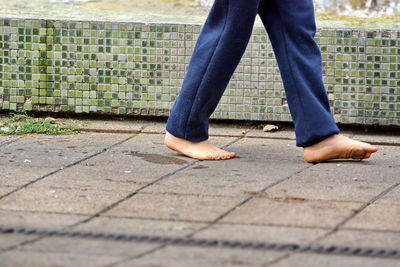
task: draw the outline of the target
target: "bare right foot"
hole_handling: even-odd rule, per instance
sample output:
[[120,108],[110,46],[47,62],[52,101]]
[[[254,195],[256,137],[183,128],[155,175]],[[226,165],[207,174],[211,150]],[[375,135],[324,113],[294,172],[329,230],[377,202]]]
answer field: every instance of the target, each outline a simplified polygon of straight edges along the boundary
[[165,137],[164,144],[169,148],[173,150],[183,154],[189,157],[200,160],[225,160],[233,158],[237,155],[233,152],[225,151],[215,146],[208,140],[197,142],[192,142],[184,139],[178,138],[167,132]]

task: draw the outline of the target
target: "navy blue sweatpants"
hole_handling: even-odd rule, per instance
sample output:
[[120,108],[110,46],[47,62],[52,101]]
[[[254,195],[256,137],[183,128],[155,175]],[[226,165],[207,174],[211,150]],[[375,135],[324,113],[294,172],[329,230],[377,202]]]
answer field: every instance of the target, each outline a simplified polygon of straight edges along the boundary
[[179,95],[175,102],[166,126],[166,130],[177,137],[192,141],[202,141],[208,139],[209,118],[214,111],[220,99],[244,53],[250,38],[256,16],[259,14],[268,33],[278,64],[283,82],[290,111],[295,125],[296,139],[297,146],[304,147],[314,144],[339,131],[330,110],[329,103],[322,79],[322,66],[320,50],[314,39],[316,30],[313,0],[216,0],[200,33]]

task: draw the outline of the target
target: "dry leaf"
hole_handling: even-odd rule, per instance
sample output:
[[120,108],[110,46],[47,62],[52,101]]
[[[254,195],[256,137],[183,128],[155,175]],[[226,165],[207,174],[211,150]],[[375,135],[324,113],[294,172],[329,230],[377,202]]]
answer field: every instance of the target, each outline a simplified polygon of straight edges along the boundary
[[279,127],[275,125],[269,124],[267,125],[265,125],[263,129],[264,132],[271,132],[279,130]]

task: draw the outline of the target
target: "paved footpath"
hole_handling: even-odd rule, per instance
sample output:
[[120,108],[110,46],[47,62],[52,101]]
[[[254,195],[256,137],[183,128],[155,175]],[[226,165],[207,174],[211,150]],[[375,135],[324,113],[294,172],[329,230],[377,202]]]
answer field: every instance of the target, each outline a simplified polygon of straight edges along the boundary
[[[195,242],[204,239],[273,243],[292,243],[300,247],[309,245],[362,247],[400,250],[400,136],[362,134],[347,132],[349,136],[379,144],[380,151],[368,161],[340,161],[318,164],[308,164],[303,161],[301,149],[295,147],[294,136],[291,130],[269,133],[240,126],[211,125],[212,141],[237,153],[240,157],[227,161],[198,161],[187,158],[165,148],[163,144],[163,123],[143,121],[92,121],[81,134],[52,136],[46,135],[0,136],[0,227],[12,229],[0,235],[0,266],[255,266],[380,266],[400,266],[400,259],[371,256],[354,256],[283,250],[232,247],[221,242],[202,245]],[[178,244],[164,243],[156,238],[151,242],[138,242],[133,239],[136,235],[168,237]],[[71,237],[59,230],[70,232],[90,232],[84,237]],[[116,240],[116,234],[130,235],[131,241]],[[39,230],[54,230],[53,235],[40,234]],[[178,243],[192,237],[193,244]],[[97,238],[92,238],[94,233],[103,233]]]

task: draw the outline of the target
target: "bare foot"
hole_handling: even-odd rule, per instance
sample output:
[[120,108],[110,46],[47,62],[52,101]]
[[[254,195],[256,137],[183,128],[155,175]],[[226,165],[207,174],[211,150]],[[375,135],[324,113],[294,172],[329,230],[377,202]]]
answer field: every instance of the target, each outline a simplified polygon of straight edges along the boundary
[[233,152],[229,152],[221,149],[215,146],[208,140],[199,142],[194,142],[188,141],[184,139],[178,138],[167,132],[165,137],[164,144],[171,149],[183,154],[189,157],[200,160],[225,160],[233,158],[237,155]]
[[320,142],[311,146],[304,148],[304,158],[306,162],[315,163],[325,161],[333,159],[366,159],[370,157],[374,152],[378,151],[378,148],[374,146],[367,143],[356,141],[344,136],[335,134]]

